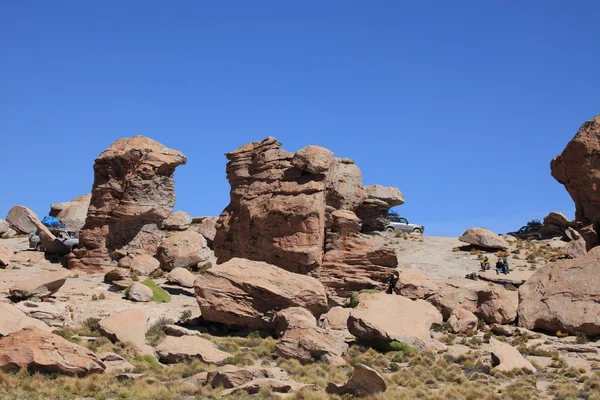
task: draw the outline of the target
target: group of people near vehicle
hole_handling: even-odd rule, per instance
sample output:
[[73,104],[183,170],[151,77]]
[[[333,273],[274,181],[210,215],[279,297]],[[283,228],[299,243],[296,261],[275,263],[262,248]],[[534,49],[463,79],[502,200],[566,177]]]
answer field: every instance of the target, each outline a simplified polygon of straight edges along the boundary
[[[507,257],[498,257],[495,265],[496,273],[498,274],[502,273],[506,275],[510,272],[508,261]],[[489,260],[488,256],[484,256],[484,257],[480,263],[482,271],[490,270],[491,266],[490,260]]]

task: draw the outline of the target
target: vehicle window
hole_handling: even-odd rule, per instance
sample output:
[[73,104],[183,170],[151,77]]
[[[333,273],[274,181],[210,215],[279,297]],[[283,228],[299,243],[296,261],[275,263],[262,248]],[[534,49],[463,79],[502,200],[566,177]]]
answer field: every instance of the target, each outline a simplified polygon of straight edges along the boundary
[[518,233],[525,233],[527,228],[528,227],[523,227],[519,229]]
[[407,219],[403,218],[402,219],[401,217],[399,222],[408,224],[408,223]]
[[400,219],[402,218],[395,216],[391,216],[390,219],[391,222],[401,222]]

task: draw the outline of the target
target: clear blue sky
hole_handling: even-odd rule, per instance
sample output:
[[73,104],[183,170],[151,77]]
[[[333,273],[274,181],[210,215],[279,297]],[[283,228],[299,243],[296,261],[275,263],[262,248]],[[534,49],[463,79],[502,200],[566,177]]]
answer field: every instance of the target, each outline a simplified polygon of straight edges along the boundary
[[0,4],[0,216],[4,217],[14,204],[24,204],[43,216],[51,203],[69,200],[91,190],[94,158],[116,139],[142,133],[186,154],[190,162],[176,171],[177,208],[195,215],[218,215],[229,201],[224,154],[246,143],[274,135],[292,152],[308,144],[325,146],[341,157],[352,157],[362,169],[365,184],[397,185],[406,197],[406,204],[396,209],[413,222],[425,224],[428,234],[456,235],[469,226],[484,226],[503,233],[556,209],[573,218],[574,206],[565,189],[550,176],[549,160],[560,153],[582,123],[600,112],[600,2],[591,1],[452,1],[184,1],[23,1]]

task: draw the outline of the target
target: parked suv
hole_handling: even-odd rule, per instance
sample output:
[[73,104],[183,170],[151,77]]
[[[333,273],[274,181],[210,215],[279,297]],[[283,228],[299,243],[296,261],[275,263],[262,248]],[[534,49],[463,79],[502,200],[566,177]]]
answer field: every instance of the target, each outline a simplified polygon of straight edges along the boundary
[[542,239],[542,235],[540,231],[542,225],[536,225],[529,225],[521,227],[518,231],[514,232],[510,232],[506,234],[522,239],[533,239],[538,240]]
[[[74,231],[69,230],[62,228],[48,228],[51,233],[58,239],[62,241],[70,250],[77,248],[79,244],[79,240],[78,233]],[[44,251],[44,248],[39,237],[39,232],[37,231],[29,235],[29,247],[36,250],[40,251]]]
[[396,230],[397,231],[407,232],[424,233],[424,226],[410,223],[406,218],[395,215],[389,215],[389,224],[386,228],[387,231],[392,231]]

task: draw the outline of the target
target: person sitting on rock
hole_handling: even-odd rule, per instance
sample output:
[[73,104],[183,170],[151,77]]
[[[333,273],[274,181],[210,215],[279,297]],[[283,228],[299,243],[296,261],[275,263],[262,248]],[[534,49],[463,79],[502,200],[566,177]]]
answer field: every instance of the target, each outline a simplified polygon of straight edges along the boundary
[[490,269],[490,261],[488,257],[486,255],[480,263],[482,271],[485,271]]
[[508,274],[510,271],[509,266],[508,259],[506,256],[503,261],[503,268],[504,274]]
[[496,265],[496,271],[497,275],[500,273],[504,273],[504,263],[502,259],[502,258],[499,257],[497,260]]

